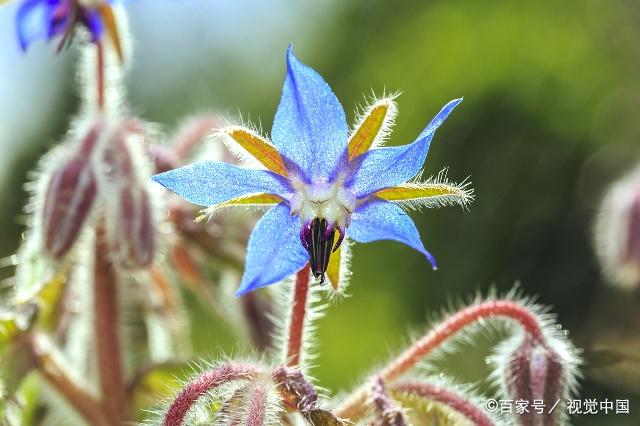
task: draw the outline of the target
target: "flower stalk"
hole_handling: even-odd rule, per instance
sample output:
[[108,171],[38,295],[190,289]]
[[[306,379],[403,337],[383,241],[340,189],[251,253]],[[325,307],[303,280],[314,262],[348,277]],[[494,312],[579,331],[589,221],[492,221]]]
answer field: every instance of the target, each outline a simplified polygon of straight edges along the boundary
[[41,344],[41,336],[35,333],[30,333],[24,336],[24,343],[34,363],[36,369],[45,380],[64,397],[69,404],[75,409],[77,413],[85,419],[89,424],[97,426],[107,426],[111,425],[99,401],[87,389],[70,377],[47,348]]
[[186,385],[176,397],[166,413],[163,420],[163,426],[177,426],[182,425],[189,411],[199,398],[216,388],[231,381],[246,379],[250,379],[255,375],[260,374],[260,371],[254,366],[248,364],[238,363],[226,363],[202,374]]
[[[516,302],[508,300],[490,300],[462,309],[435,327],[422,338],[406,350],[383,369],[379,374],[384,383],[388,383],[398,378],[416,365],[421,360],[430,354],[447,340],[463,329],[481,320],[485,320],[494,317],[506,317],[520,324],[527,334],[539,342],[544,340],[543,331],[536,316],[524,306]],[[341,418],[345,418],[355,421],[361,418],[367,412],[367,403],[370,392],[370,386],[364,386],[348,397],[343,405],[336,410],[335,414]]]
[[127,397],[128,393],[124,374],[122,354],[122,346],[120,338],[120,319],[118,295],[118,277],[110,257],[104,229],[98,228],[96,232],[94,270],[93,268],[94,308],[94,332],[98,371],[103,406],[112,423],[117,425],[130,419],[130,405]]
[[395,395],[406,395],[412,397],[419,397],[444,404],[464,416],[477,426],[492,426],[495,424],[482,408],[477,406],[464,397],[444,387],[428,383],[410,381],[397,384],[391,389],[391,393]]
[[98,42],[95,44],[96,48],[96,100],[98,110],[100,111],[104,110],[105,104],[105,55],[104,48],[102,42]]
[[287,343],[286,365],[290,367],[298,366],[300,362],[303,342],[305,316],[307,307],[307,298],[309,291],[309,286],[310,268],[308,264],[304,268],[297,273],[296,278],[292,310]]

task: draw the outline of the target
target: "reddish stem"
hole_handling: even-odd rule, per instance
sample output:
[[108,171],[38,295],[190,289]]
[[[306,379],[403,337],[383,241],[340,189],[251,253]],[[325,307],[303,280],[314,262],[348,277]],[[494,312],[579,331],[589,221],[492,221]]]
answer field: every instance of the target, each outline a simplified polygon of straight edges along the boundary
[[[421,360],[462,329],[480,320],[492,317],[506,317],[519,323],[530,336],[539,341],[544,341],[543,334],[537,317],[524,306],[509,300],[496,300],[481,303],[464,308],[436,326],[421,339],[406,350],[379,373],[380,377],[387,383],[397,378],[413,367]],[[336,414],[342,418],[348,418],[355,421],[365,413],[369,390],[366,386],[357,391],[337,410]]]
[[443,387],[427,383],[417,382],[406,382],[395,385],[391,390],[391,394],[400,393],[404,393],[425,398],[430,400],[439,402],[449,407],[467,417],[475,426],[493,426],[494,422],[490,418],[483,410],[464,397]]
[[245,422],[246,426],[263,426],[266,415],[266,410],[267,398],[268,396],[266,387],[262,384],[258,384],[252,391],[248,401],[247,417]]
[[97,66],[96,72],[97,80],[96,88],[97,104],[98,110],[103,110],[105,105],[105,65],[104,50],[103,46],[101,42],[95,43],[96,47],[96,52],[97,58],[96,62]]
[[99,228],[96,232],[96,239],[94,269],[94,335],[96,348],[98,372],[102,397],[102,403],[111,420],[113,425],[119,425],[123,422],[130,419],[130,409],[127,394],[127,388],[124,376],[120,335],[120,321],[118,305],[118,289],[117,274],[109,257],[109,249],[103,229]]
[[286,365],[291,367],[299,365],[301,356],[302,344],[304,328],[304,323],[307,306],[307,300],[309,288],[310,267],[307,265],[297,273],[296,278],[291,318],[289,329]]
[[238,363],[227,363],[202,374],[184,387],[176,397],[166,413],[163,422],[163,426],[181,426],[183,422],[194,403],[202,396],[213,389],[230,381],[244,379],[251,379],[253,375],[260,374],[259,368],[251,365]]

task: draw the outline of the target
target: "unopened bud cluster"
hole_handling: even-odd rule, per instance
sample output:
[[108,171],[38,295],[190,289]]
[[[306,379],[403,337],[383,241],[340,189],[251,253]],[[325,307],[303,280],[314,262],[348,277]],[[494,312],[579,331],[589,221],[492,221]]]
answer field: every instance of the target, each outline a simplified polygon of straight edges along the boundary
[[130,268],[145,268],[153,262],[156,247],[155,224],[152,195],[148,183],[149,172],[144,161],[145,156],[139,135],[139,129],[133,128],[127,120],[109,120],[98,116],[87,125],[83,126],[53,153],[45,164],[42,200],[44,207],[41,212],[43,244],[46,254],[57,261],[68,255],[85,230],[91,227],[104,226],[110,246],[112,257],[120,266]]

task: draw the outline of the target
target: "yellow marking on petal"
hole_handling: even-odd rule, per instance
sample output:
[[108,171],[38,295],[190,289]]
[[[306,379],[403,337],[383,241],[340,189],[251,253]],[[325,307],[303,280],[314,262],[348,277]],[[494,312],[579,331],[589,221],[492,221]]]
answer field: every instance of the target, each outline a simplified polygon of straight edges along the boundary
[[376,196],[388,201],[399,201],[416,200],[434,197],[447,196],[461,197],[461,199],[466,200],[470,197],[469,192],[462,188],[453,185],[437,183],[424,183],[416,184],[410,183],[394,187],[383,189],[375,193]]
[[383,125],[388,114],[393,106],[390,99],[382,99],[373,104],[369,109],[355,132],[351,137],[348,144],[349,161],[350,160],[366,152],[371,148]]
[[349,268],[351,243],[346,237],[338,249],[338,250],[331,255],[327,269],[326,276],[336,294],[343,294],[347,287],[350,274]]
[[260,193],[237,198],[218,204],[202,210],[201,214],[195,219],[196,222],[200,222],[207,219],[217,210],[221,208],[232,207],[241,207],[264,206],[274,205],[284,201],[279,197],[273,194]]
[[104,3],[98,6],[98,10],[103,19],[105,26],[107,32],[116,51],[118,58],[121,63],[124,61],[124,57],[122,45],[119,33],[115,16],[111,7],[108,4]]
[[341,263],[342,247],[341,247],[330,256],[329,262],[326,273],[327,278],[331,284],[334,290],[338,290],[340,282],[340,269]]
[[287,177],[287,172],[281,155],[273,145],[258,135],[247,129],[235,126],[231,126],[221,130],[229,136],[238,144],[268,169],[273,172]]

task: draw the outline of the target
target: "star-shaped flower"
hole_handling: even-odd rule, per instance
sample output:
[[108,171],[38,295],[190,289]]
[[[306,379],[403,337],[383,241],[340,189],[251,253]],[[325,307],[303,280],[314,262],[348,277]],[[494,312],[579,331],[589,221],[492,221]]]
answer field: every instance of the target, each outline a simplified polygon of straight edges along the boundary
[[82,25],[89,31],[92,43],[98,43],[107,32],[119,57],[122,58],[122,48],[115,16],[112,5],[120,0],[21,0],[17,15],[17,33],[20,46],[24,51],[33,42],[40,39],[50,40],[60,38],[60,49],[69,39],[77,25]]
[[355,130],[350,134],[343,108],[329,86],[317,72],[300,62],[289,47],[287,54],[287,71],[280,103],[273,123],[270,142],[250,130],[236,126],[224,128],[221,133],[250,154],[264,166],[266,170],[240,168],[226,163],[203,161],[157,175],[152,178],[188,201],[201,206],[225,207],[255,205],[273,205],[256,226],[249,240],[245,268],[238,295],[275,283],[298,271],[308,262],[315,277],[323,281],[326,275],[336,289],[344,276],[345,240],[365,243],[380,240],[394,240],[405,244],[422,253],[435,268],[435,259],[424,247],[414,223],[398,204],[427,207],[455,203],[463,205],[471,199],[470,191],[442,180],[417,182],[435,131],[462,99],[457,99],[447,103],[411,145],[377,148],[387,134],[396,112],[393,98],[379,99],[366,111]]

